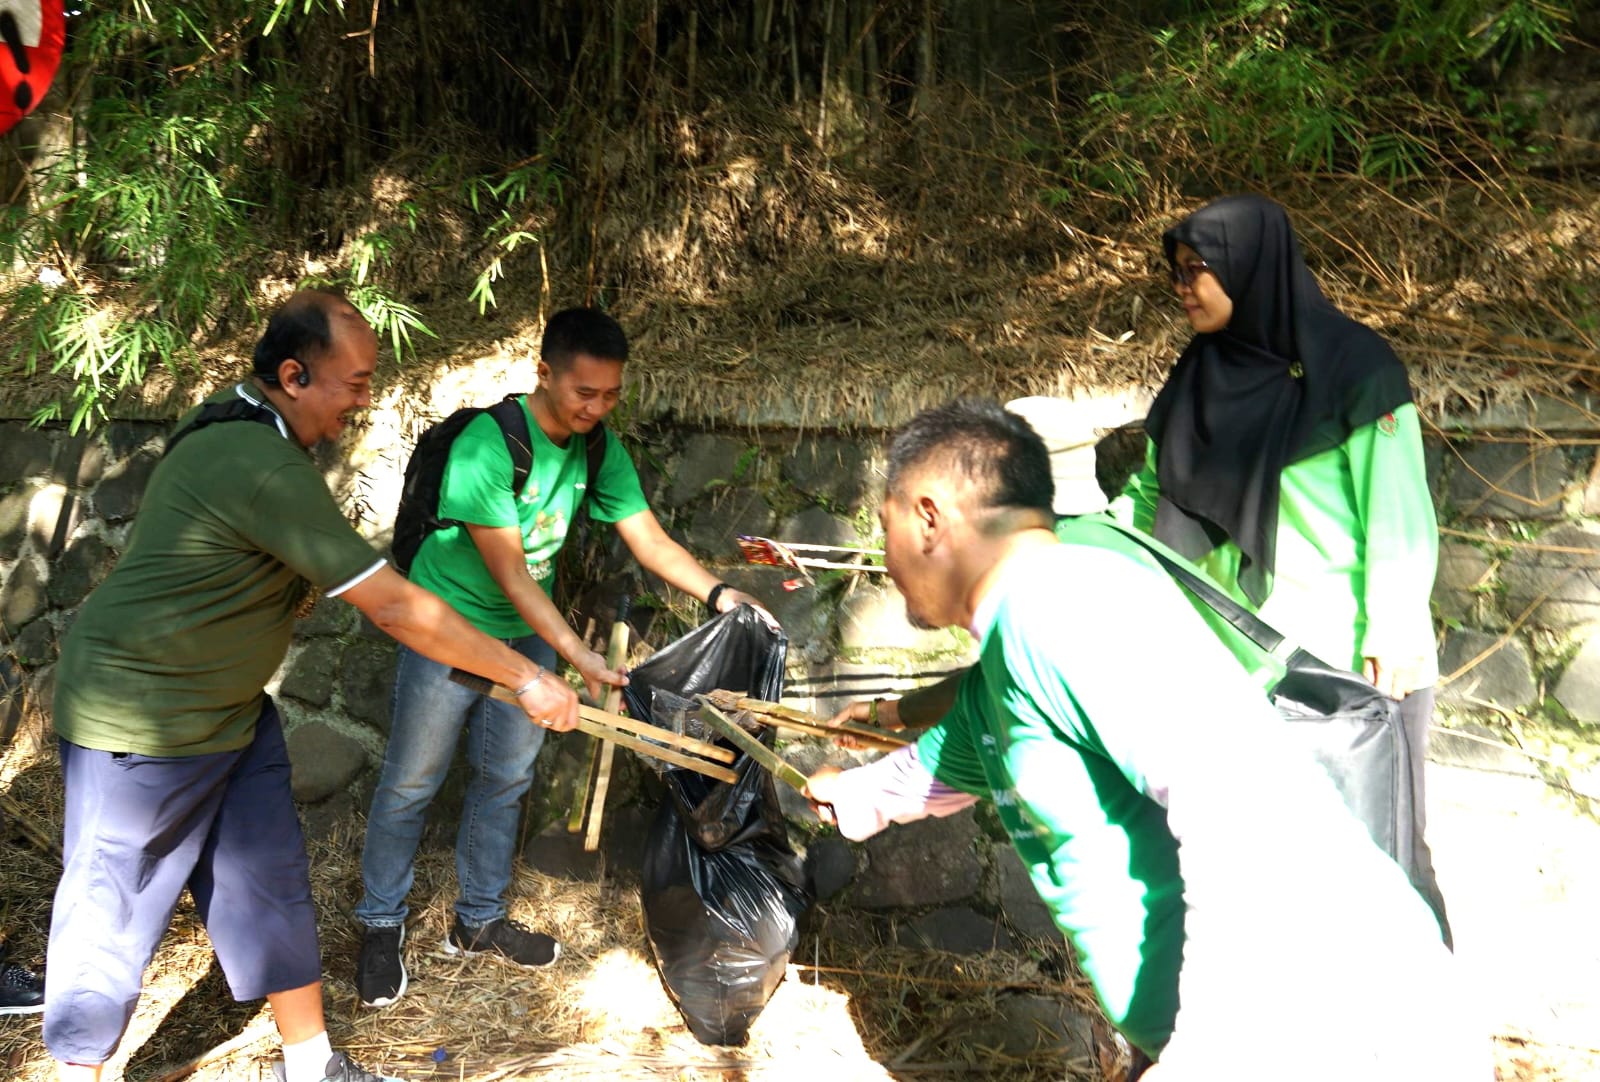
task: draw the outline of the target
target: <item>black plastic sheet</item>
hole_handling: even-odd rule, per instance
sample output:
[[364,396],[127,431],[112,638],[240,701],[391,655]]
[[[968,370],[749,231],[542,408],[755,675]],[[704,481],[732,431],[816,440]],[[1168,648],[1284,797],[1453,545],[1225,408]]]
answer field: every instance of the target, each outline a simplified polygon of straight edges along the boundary
[[[662,803],[646,844],[642,880],[642,898],[647,937],[663,982],[695,1037],[706,1044],[739,1045],[780,982],[798,938],[799,920],[811,903],[800,860],[791,847],[771,775],[743,755],[733,764],[739,780],[728,785],[679,768],[663,775],[669,798]],[[632,672],[625,692],[632,715],[660,725],[691,696],[720,688],[775,702],[780,696],[787,640],[746,606],[714,619],[660,651]]]

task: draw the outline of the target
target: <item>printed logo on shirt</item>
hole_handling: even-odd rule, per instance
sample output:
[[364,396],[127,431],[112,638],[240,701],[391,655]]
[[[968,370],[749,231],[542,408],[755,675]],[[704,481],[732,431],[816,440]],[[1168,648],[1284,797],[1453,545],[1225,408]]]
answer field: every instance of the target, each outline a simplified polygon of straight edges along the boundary
[[539,488],[537,482],[530,481],[520,498],[522,503],[531,504],[537,500],[539,493]]
[[1395,436],[1398,426],[1396,416],[1392,413],[1387,413],[1380,418],[1377,422],[1378,429],[1384,436]]
[[523,548],[526,559],[530,561],[536,558],[535,554],[549,553],[560,547],[567,534],[568,524],[562,512],[558,510],[554,512],[541,511],[536,514],[534,523],[523,534]]

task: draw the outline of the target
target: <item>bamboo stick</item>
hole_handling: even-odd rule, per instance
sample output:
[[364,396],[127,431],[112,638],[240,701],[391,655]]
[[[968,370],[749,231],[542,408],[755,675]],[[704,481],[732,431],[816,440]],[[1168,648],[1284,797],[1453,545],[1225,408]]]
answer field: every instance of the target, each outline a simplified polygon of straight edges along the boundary
[[[614,744],[608,743],[599,750],[592,800],[590,804],[588,824],[583,847],[586,852],[597,851],[615,751]],[[608,643],[607,654],[607,667],[613,670],[619,669],[626,656],[629,631],[626,619],[628,605],[625,597],[619,608]],[[619,685],[608,689],[605,701],[606,712],[615,715],[621,704],[622,690]],[[583,719],[583,709],[580,705],[580,719]]]
[[878,735],[868,735],[838,727],[817,725],[750,710],[746,713],[753,719],[766,726],[827,739],[839,736],[848,735],[861,744],[883,751],[893,751],[905,746],[905,742]]
[[722,709],[729,711],[746,711],[765,724],[776,724],[826,737],[848,734],[868,743],[890,750],[912,743],[913,739],[899,733],[852,721],[845,721],[836,726],[829,723],[827,719],[782,704],[747,698],[725,690],[717,690],[710,693],[711,700]]
[[[727,767],[693,755],[682,753],[585,718],[581,715],[576,729],[605,742],[610,742],[650,757],[692,770],[714,779],[731,783],[737,779],[735,772]],[[517,703],[516,697],[511,691],[475,674],[454,668],[449,679],[502,701]],[[668,730],[660,730],[663,734],[672,735]]]
[[588,750],[582,775],[575,788],[567,822],[567,830],[569,834],[579,834],[582,830],[593,780],[598,761],[598,753],[601,741],[591,738],[588,742]]
[[697,755],[730,764],[734,762],[737,756],[732,750],[626,716],[580,704],[579,709],[580,717],[608,727],[645,736],[652,740],[688,751]]
[[702,705],[702,719],[739,747],[752,759],[773,774],[775,778],[799,792],[805,792],[808,778],[797,769],[768,748],[721,712],[707,695],[699,695],[698,699]]

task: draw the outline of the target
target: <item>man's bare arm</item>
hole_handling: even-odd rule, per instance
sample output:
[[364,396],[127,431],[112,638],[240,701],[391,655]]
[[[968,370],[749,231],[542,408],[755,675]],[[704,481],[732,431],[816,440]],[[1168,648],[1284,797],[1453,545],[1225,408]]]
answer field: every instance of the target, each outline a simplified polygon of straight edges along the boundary
[[468,670],[521,693],[518,700],[531,720],[558,731],[574,729],[578,719],[576,694],[555,674],[543,673],[538,665],[495,639],[480,632],[439,597],[405,579],[386,565],[338,596],[361,610],[381,630],[413,650],[441,664]]

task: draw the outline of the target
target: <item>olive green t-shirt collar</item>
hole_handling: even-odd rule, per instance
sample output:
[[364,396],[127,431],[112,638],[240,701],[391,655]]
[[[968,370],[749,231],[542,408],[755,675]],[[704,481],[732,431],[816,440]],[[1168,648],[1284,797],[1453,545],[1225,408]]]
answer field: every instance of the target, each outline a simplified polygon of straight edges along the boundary
[[254,397],[247,388],[245,383],[239,382],[234,389],[238,396],[251,404],[267,410],[272,413],[279,433],[286,439],[291,439],[291,434],[282,415],[264,396]]

